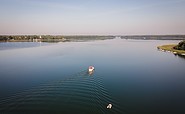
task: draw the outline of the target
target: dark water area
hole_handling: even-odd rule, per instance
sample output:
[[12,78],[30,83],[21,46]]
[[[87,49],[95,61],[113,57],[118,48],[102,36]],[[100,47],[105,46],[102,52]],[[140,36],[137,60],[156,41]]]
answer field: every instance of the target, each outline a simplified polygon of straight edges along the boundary
[[[180,41],[164,40],[135,40],[113,39],[109,40],[88,42],[73,42],[59,43],[52,45],[47,45],[39,47],[24,48],[4,50],[0,50],[0,113],[10,114],[21,113],[41,113],[88,114],[168,114],[181,114],[185,113],[185,75],[185,59],[174,55],[170,53],[158,51],[156,47],[160,45],[177,43]],[[89,65],[95,66],[95,71],[91,76],[86,72]],[[110,102],[113,106],[111,110],[106,108]]]

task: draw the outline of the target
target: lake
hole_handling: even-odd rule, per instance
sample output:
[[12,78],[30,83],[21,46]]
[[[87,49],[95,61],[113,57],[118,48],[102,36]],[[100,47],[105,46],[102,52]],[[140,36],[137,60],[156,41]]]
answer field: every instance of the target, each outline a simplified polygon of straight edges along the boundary
[[[185,69],[185,59],[174,55],[171,53],[158,51],[157,46],[165,44],[177,43],[180,41],[174,40],[129,40],[116,38],[116,39],[98,41],[82,42],[68,42],[51,44],[43,44],[41,47],[36,44],[22,43],[13,43],[11,48],[5,44],[1,44],[0,57],[0,113],[9,114],[41,113],[48,114],[54,113],[63,114],[144,114],[167,114],[171,113],[176,114],[180,114],[185,113]],[[89,65],[94,65],[95,69],[93,74],[88,74],[87,71]],[[109,103],[113,105],[112,109],[106,109]],[[3,46],[1,45],[6,45],[7,48]]]

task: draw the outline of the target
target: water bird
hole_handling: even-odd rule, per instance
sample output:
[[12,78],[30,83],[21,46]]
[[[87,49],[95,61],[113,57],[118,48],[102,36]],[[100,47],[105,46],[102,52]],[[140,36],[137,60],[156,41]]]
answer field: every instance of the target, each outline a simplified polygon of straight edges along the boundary
[[112,108],[112,104],[108,104],[107,109],[111,109]]

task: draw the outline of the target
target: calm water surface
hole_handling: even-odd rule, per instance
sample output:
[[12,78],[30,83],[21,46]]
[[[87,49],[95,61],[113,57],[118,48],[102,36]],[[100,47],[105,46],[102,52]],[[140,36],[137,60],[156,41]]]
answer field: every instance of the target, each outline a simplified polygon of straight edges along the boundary
[[0,42],[0,50],[14,49],[23,48],[37,47],[49,45],[53,44],[53,43],[39,42]]
[[[0,50],[0,113],[6,114],[25,113],[41,113],[78,114],[159,114],[167,114],[171,113],[176,114],[181,114],[185,113],[185,69],[185,59],[166,52],[162,52],[157,50],[156,46],[165,44],[176,43],[180,41],[144,40],[134,40],[115,39],[110,40],[87,42],[73,42],[59,43],[52,45],[48,45],[36,47]],[[86,72],[89,65],[95,65],[95,71],[91,76]],[[110,103],[113,105],[112,109],[106,109],[106,106]],[[23,42],[19,45],[25,45]]]

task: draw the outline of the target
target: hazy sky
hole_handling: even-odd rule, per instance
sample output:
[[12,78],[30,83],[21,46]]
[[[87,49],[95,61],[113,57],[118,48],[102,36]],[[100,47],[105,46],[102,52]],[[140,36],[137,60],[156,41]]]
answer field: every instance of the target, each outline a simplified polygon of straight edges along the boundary
[[7,34],[49,34],[76,35],[87,35],[91,34],[102,35],[135,35],[168,34],[185,34],[185,0],[0,0],[0,35]]

